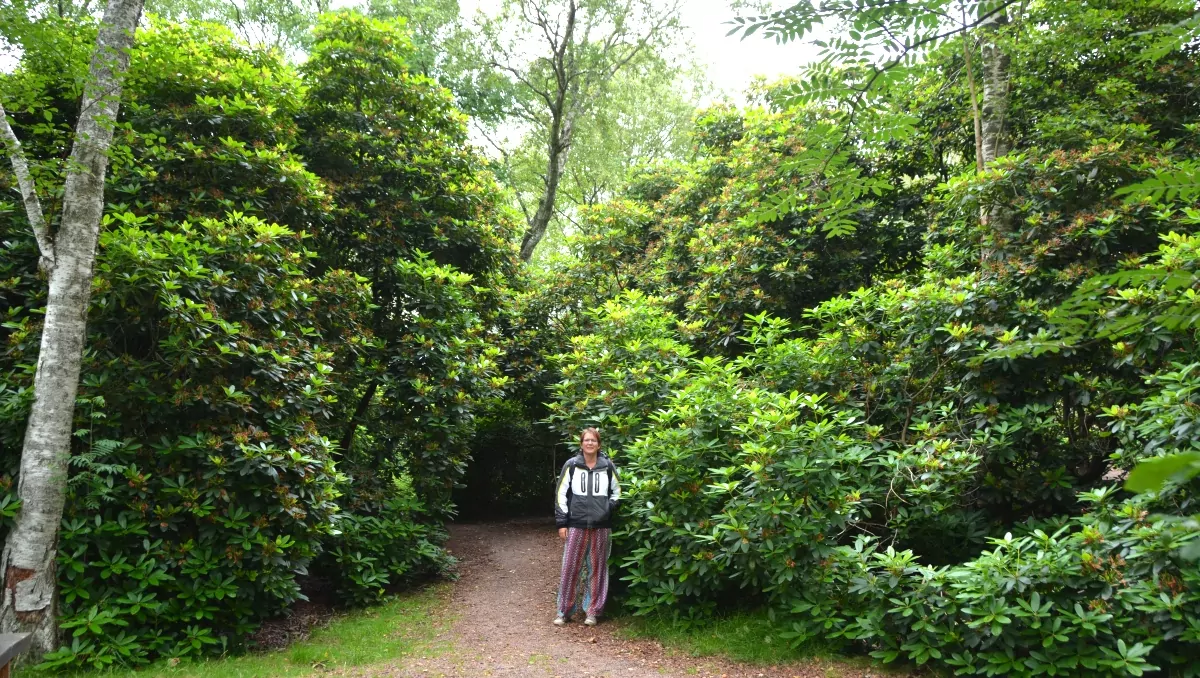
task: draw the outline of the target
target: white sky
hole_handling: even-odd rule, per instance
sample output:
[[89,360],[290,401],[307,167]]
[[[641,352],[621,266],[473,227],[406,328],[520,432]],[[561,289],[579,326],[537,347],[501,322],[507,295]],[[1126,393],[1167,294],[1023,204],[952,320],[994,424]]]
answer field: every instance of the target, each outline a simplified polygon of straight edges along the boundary
[[[816,59],[816,48],[809,44],[796,42],[780,45],[757,34],[743,41],[738,35],[725,36],[732,27],[727,23],[737,15],[729,7],[729,0],[683,0],[682,18],[687,34],[684,38],[693,45],[693,57],[703,67],[714,90],[713,99],[721,99],[720,94],[728,95],[734,102],[744,103],[742,95],[756,74],[766,76],[768,80],[784,75],[797,73],[802,66]],[[495,12],[500,5],[500,0],[459,0],[461,16],[468,20],[479,10],[489,13]]]
[[[737,35],[725,36],[732,27],[727,23],[736,15],[729,7],[729,0],[684,0],[682,19],[688,34],[685,39],[693,45],[695,60],[706,69],[709,81],[714,90],[712,99],[720,99],[722,94],[727,95],[735,102],[743,102],[742,95],[754,76],[762,75],[770,79],[783,75],[797,73],[801,66],[815,59],[815,47],[804,43],[793,43],[778,45],[773,41],[756,35],[742,41]],[[469,19],[480,9],[492,13],[499,5],[499,0],[459,0],[462,17]],[[15,68],[17,54],[0,48],[0,72],[7,72]]]
[[739,35],[725,36],[732,27],[726,23],[736,15],[728,6],[728,0],[686,0],[682,19],[691,31],[691,41],[695,49],[694,56],[706,69],[714,88],[731,96],[737,102],[755,75],[764,75],[770,80],[782,75],[796,74],[802,66],[816,59],[816,48],[808,43],[796,42],[781,45],[758,34],[742,40]]

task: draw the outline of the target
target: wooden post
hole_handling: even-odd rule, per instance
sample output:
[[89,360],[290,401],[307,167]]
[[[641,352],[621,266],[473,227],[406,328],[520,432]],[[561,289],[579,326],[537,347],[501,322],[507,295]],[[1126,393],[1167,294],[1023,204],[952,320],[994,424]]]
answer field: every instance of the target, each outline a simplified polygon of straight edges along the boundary
[[19,633],[17,634],[0,634],[0,678],[10,678],[11,664],[17,655],[29,648],[33,637],[28,633]]

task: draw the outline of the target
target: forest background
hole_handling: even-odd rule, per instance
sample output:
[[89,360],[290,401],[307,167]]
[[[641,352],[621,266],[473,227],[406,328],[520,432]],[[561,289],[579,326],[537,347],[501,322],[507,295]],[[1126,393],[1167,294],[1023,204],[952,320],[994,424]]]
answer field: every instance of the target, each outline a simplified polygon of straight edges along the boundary
[[[819,59],[793,77],[754,86],[745,105],[698,106],[705,84],[678,38],[679,4],[660,0],[510,0],[479,22],[460,16],[457,3],[374,0],[333,12],[322,2],[166,0],[149,4],[135,37],[113,134],[57,550],[56,647],[44,647],[43,668],[121,665],[235,650],[252,629],[320,586],[359,606],[447,569],[444,523],[454,518],[545,510],[552,478],[580,427],[599,425],[627,489],[612,553],[624,611],[701,618],[739,608],[766,609],[781,638],[978,675],[1200,675],[1200,531],[1195,503],[1200,455],[1197,122],[1196,5],[1178,0],[1099,0],[1075,3],[840,0],[749,9],[730,29],[787,43],[818,39]],[[100,9],[87,1],[20,1],[0,11],[0,36],[20,49],[19,64],[0,77],[0,98],[54,235]],[[0,525],[9,536],[24,507],[18,476],[48,293],[16,168],[1,169]]]

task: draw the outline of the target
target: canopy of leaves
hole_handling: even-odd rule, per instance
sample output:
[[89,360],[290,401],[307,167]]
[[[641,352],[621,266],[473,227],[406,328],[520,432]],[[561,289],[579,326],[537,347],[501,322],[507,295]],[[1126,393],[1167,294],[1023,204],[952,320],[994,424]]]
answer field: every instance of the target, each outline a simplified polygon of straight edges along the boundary
[[[301,578],[311,567],[338,586],[346,602],[363,602],[447,566],[438,517],[450,513],[449,490],[463,464],[475,399],[504,383],[492,379],[486,326],[513,262],[511,224],[498,205],[498,188],[466,145],[464,122],[436,83],[407,71],[411,43],[399,24],[339,14],[323,22],[313,37],[314,55],[300,72],[274,52],[251,49],[218,26],[157,23],[138,34],[106,187],[107,208],[92,299],[68,504],[60,546],[63,626],[70,640],[47,666],[138,664],[153,658],[221,651],[243,643],[260,620],[279,614],[303,595]],[[16,509],[13,477],[28,408],[45,290],[34,263],[36,252],[23,212],[11,201],[0,204],[4,317],[0,439],[6,521]],[[47,39],[28,48],[17,71],[0,79],[0,90],[42,187],[58,185],[78,95],[79,50],[61,49],[93,30],[88,23],[41,25]],[[362,423],[386,421],[350,451],[338,449],[366,384],[378,379],[383,388]],[[43,199],[51,225],[58,221],[60,196],[50,192]]]
[[[1195,445],[1200,277],[1196,271],[1197,205],[1186,190],[1141,192],[1137,182],[1187,170],[1194,161],[1196,59],[1186,44],[1156,55],[1156,69],[1135,58],[1156,39],[1152,27],[1190,18],[1190,6],[1112,1],[1095,3],[1035,3],[996,38],[1011,58],[1010,129],[1015,152],[978,171],[971,159],[971,111],[962,74],[963,44],[944,41],[875,83],[869,116],[850,119],[843,95],[829,91],[801,106],[788,84],[762,91],[771,112],[714,112],[697,122],[695,160],[639,175],[619,200],[589,211],[589,229],[576,243],[581,259],[560,278],[564,289],[583,284],[603,306],[575,317],[583,331],[557,357],[551,424],[559,428],[599,424],[628,486],[614,547],[628,588],[627,605],[638,614],[705,615],[748,603],[766,606],[789,642],[833,641],[889,661],[937,664],[966,675],[1137,675],[1161,669],[1187,674],[1197,655],[1198,592]],[[858,195],[840,212],[836,193],[818,193],[822,179],[848,175],[881,182],[879,196]],[[891,29],[942,31],[947,25],[919,17],[936,3],[886,3]],[[885,3],[799,3],[790,17],[841,7],[850,23]],[[831,52],[878,56],[870,42],[891,40],[885,31],[831,42]],[[1139,497],[1120,494],[1119,479],[1144,459],[1152,460],[1130,476],[1131,487],[1156,490]],[[786,27],[787,12],[760,24],[790,38],[811,26]],[[864,128],[905,130],[891,140]],[[853,231],[824,227],[851,218]]]

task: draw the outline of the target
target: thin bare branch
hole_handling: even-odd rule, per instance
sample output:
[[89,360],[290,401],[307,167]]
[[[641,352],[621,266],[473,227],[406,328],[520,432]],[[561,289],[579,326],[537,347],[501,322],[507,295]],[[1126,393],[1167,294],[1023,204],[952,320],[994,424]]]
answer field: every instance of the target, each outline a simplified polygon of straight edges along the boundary
[[[966,76],[969,86],[969,91],[974,133],[977,172],[982,172],[985,166],[983,148],[983,134],[978,92],[972,64],[973,45],[969,39],[969,35],[963,35],[963,51]],[[962,23],[966,25],[965,5],[962,9]]]
[[488,63],[493,67],[502,70],[510,74],[521,84],[528,88],[536,95],[544,100],[549,105],[553,106],[553,97],[549,91],[533,84],[523,73],[520,69],[493,60]]

